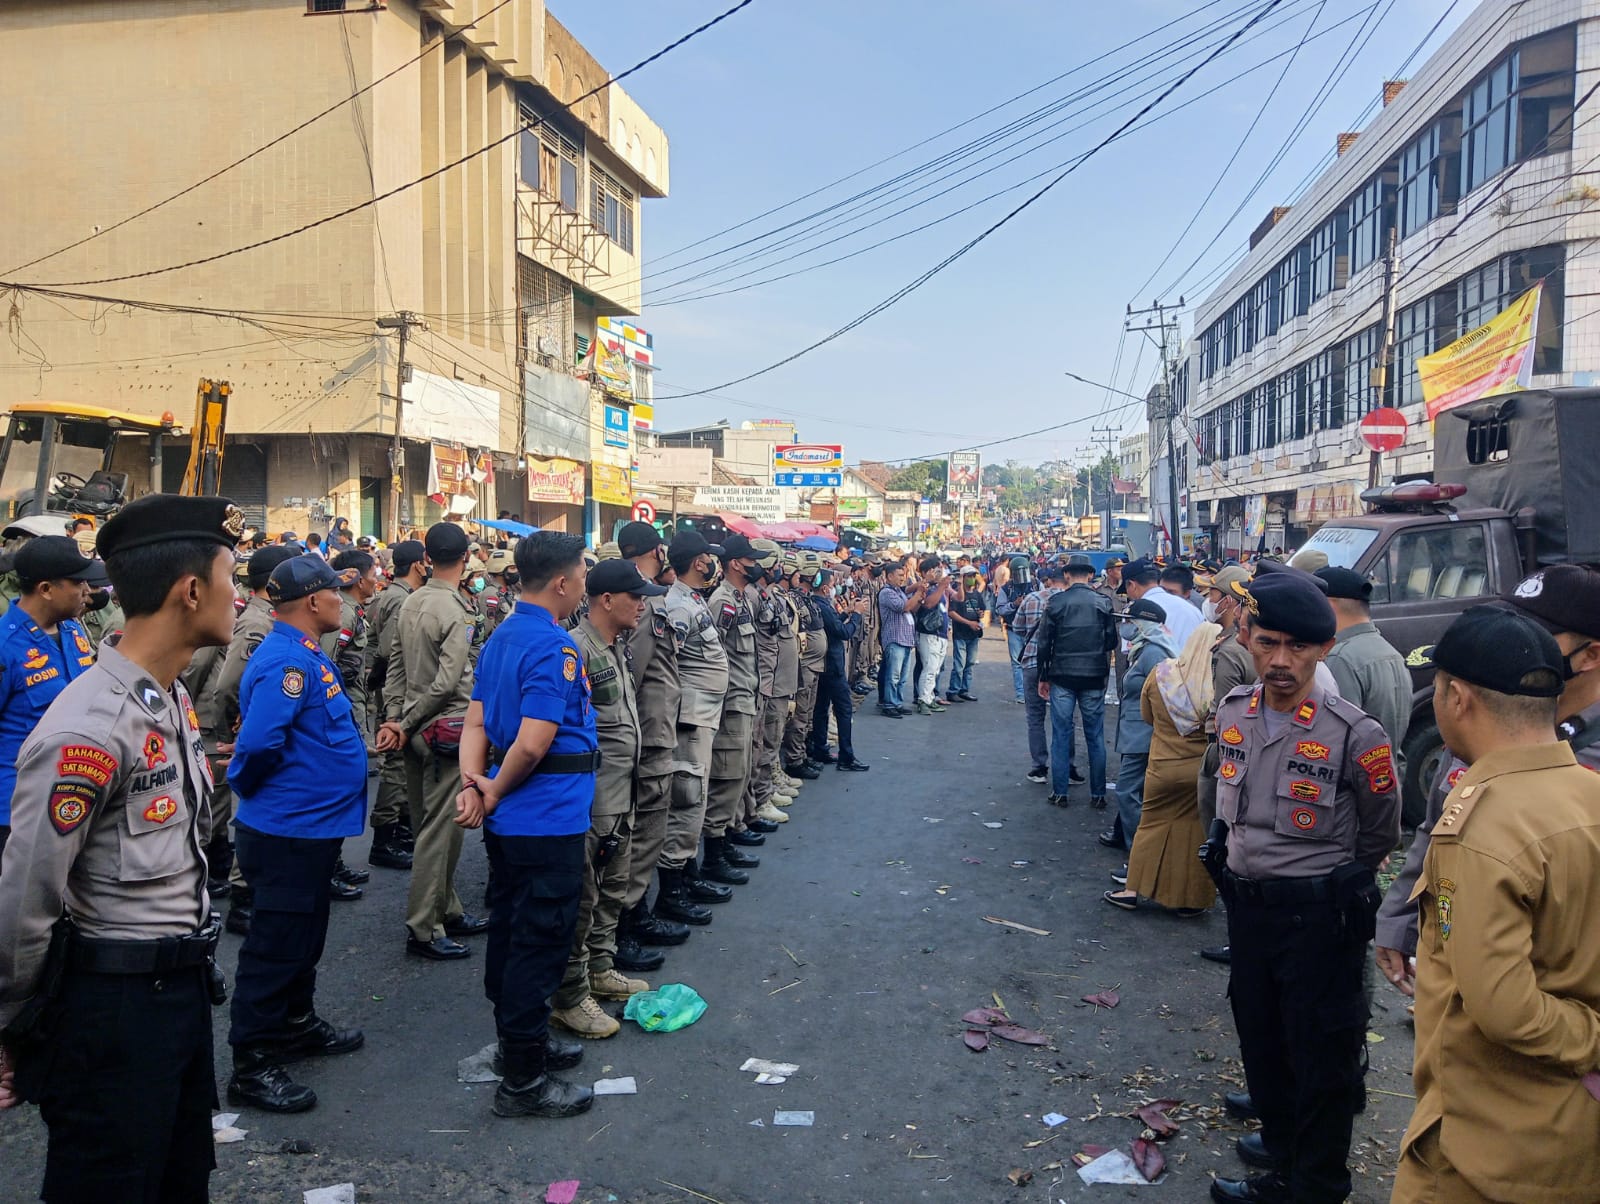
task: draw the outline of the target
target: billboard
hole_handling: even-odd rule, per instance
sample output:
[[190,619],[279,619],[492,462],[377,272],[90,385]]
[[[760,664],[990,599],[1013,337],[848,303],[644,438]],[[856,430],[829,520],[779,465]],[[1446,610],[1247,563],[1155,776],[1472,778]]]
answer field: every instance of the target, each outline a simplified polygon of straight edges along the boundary
[[958,502],[963,501],[976,503],[979,497],[980,483],[980,455],[976,452],[951,452],[948,458],[947,475],[947,500]]
[[776,444],[773,451],[773,484],[777,486],[822,487],[839,488],[842,484],[843,458],[841,445],[795,444]]
[[761,486],[720,485],[699,487],[694,496],[694,504],[711,510],[732,512],[760,523],[779,523],[784,521],[787,508],[781,488]]

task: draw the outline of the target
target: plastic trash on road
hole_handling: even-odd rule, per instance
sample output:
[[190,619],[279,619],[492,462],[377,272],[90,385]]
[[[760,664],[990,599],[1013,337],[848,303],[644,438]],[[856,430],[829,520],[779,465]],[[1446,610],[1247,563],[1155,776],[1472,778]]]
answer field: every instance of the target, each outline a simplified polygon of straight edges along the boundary
[[352,1182],[333,1186],[304,1190],[303,1195],[304,1204],[356,1204],[355,1186]]
[[683,984],[667,984],[655,990],[639,993],[630,997],[624,1009],[624,1017],[634,1021],[647,1032],[673,1032],[693,1024],[705,1013],[708,1003],[691,988]]

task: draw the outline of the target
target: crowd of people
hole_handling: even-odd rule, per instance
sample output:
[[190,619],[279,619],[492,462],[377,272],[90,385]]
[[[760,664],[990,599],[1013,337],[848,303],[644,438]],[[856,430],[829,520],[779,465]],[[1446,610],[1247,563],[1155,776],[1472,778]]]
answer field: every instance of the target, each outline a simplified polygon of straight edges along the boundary
[[[593,1092],[561,1076],[620,1026],[599,1001],[626,999],[750,880],[799,791],[825,771],[864,773],[853,717],[873,693],[885,719],[936,715],[977,700],[972,671],[991,620],[1002,623],[1031,761],[1025,778],[1065,808],[1078,784],[1109,821],[1098,842],[1127,856],[1103,902],[1133,915],[1157,906],[1185,918],[1225,905],[1230,942],[1200,953],[1227,965],[1248,1090],[1227,1095],[1229,1111],[1261,1121],[1237,1151],[1260,1174],[1212,1182],[1216,1201],[1339,1201],[1350,1195],[1349,1147],[1363,1087],[1370,965],[1417,1002],[1417,1109],[1404,1146],[1395,1199],[1590,1199],[1600,1142],[1600,955],[1586,928],[1600,888],[1600,779],[1600,687],[1600,568],[1555,565],[1519,583],[1504,605],[1466,611],[1435,646],[1403,657],[1372,624],[1365,578],[1309,559],[1218,565],[1058,556],[821,555],[731,533],[722,543],[630,522],[597,551],[558,531],[487,547],[446,521],[386,548],[336,525],[327,542],[255,536],[226,499],[154,495],[129,504],[93,535],[33,538],[14,557],[17,598],[0,627],[0,1107],[35,1101],[49,1131],[44,1199],[205,1200],[215,1093],[210,1008],[230,1004],[230,1102],[285,1114],[318,1104],[288,1068],[303,1058],[352,1054],[365,1039],[320,1014],[315,989],[333,902],[358,900],[372,871],[345,862],[342,845],[371,825],[370,865],[409,874],[403,954],[436,963],[481,956],[496,1029],[496,1116],[557,1118],[585,1112]],[[1400,844],[1402,749],[1411,712],[1409,662],[1435,668],[1434,712],[1449,753],[1430,784],[1427,818],[1387,896],[1377,878]],[[491,874],[480,917],[455,888],[464,839],[481,830]],[[230,985],[215,956],[223,925],[244,936]],[[82,622],[100,593],[117,620],[97,637]]]

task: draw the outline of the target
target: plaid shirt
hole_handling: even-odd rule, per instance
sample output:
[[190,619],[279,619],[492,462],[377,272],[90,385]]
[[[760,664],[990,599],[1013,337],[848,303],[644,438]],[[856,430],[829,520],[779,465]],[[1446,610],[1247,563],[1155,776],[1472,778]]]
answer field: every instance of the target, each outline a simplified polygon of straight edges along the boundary
[[891,585],[886,585],[879,591],[877,603],[881,622],[880,635],[881,643],[886,647],[891,644],[912,647],[916,644],[913,617],[906,608],[907,596],[904,591]]
[[1023,639],[1023,648],[1018,662],[1025,668],[1034,666],[1037,658],[1038,631],[1047,605],[1051,597],[1060,590],[1052,586],[1028,594],[1019,605],[1011,624],[1011,630]]

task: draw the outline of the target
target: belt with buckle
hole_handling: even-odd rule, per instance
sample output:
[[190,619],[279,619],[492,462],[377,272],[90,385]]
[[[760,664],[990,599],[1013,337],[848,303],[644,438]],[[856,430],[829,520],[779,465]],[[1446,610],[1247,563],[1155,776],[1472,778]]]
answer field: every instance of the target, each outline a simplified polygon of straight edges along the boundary
[[185,936],[133,941],[90,938],[74,932],[68,944],[67,961],[72,968],[86,972],[119,975],[157,974],[204,966],[212,960],[220,931],[220,919],[214,912],[207,927]]
[[1244,878],[1225,870],[1225,878],[1236,900],[1249,905],[1266,906],[1282,906],[1306,903],[1331,903],[1335,897],[1329,877],[1275,879],[1257,880]]

